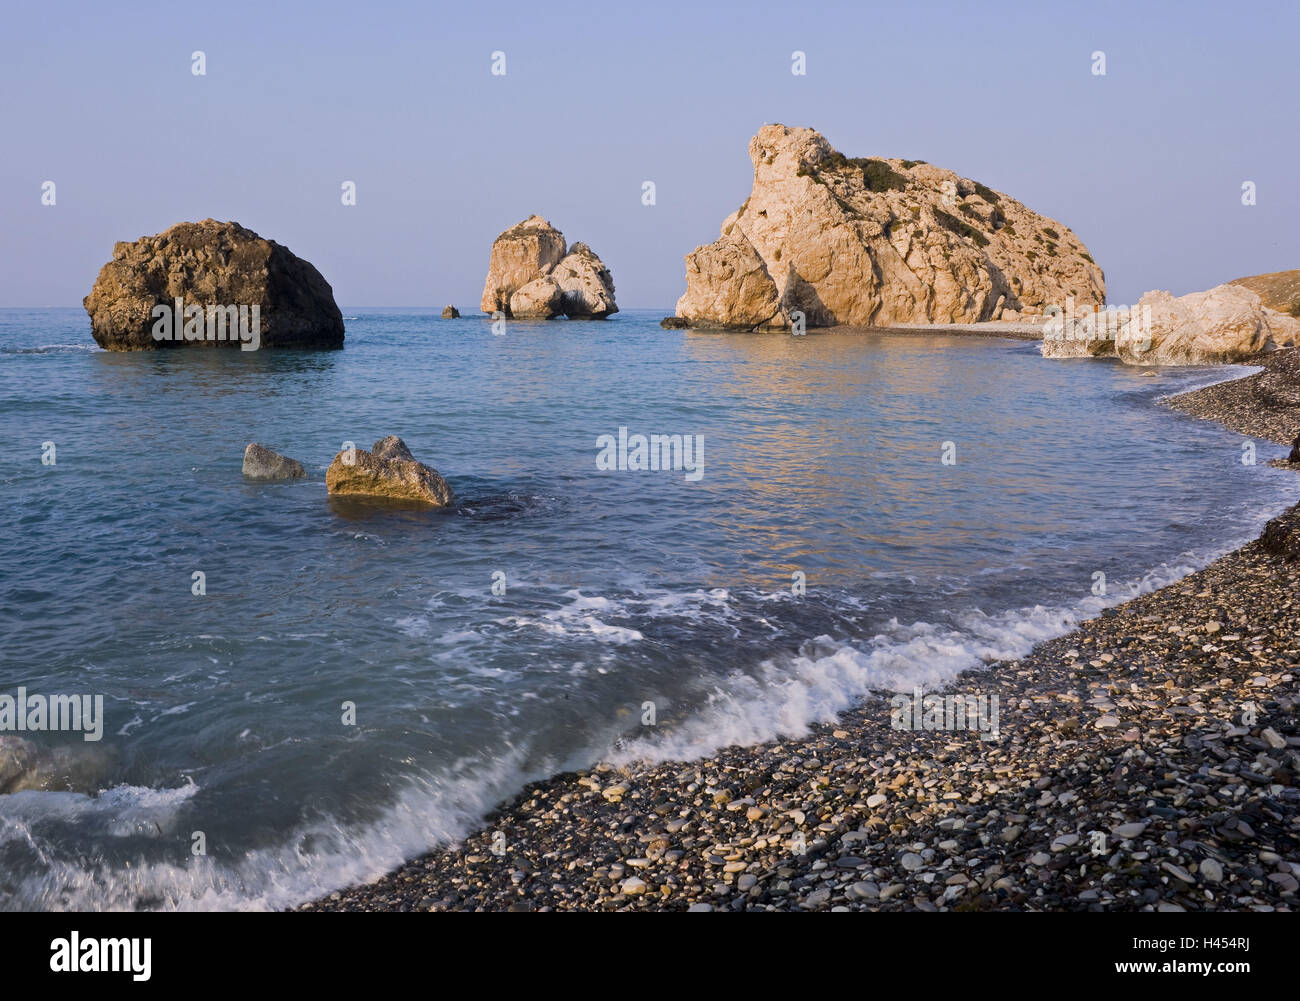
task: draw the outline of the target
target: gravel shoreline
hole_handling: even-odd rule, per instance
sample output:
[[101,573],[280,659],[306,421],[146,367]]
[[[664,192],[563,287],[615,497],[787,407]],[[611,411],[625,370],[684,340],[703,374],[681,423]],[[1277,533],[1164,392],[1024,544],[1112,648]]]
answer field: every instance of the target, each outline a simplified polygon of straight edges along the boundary
[[[944,693],[998,698],[999,739],[983,741],[974,730],[894,730],[889,699],[879,695],[804,738],[723,751],[706,760],[615,768],[606,764],[532,784],[461,844],[417,858],[374,883],[334,893],[301,910],[750,910],[1293,911],[1300,907],[1300,518],[1299,505],[1273,521],[1262,537],[1175,584],[1117,606],[1019,660],[961,676]],[[1263,373],[1164,400],[1165,405],[1257,437],[1289,444],[1300,425],[1300,350],[1262,358]]]

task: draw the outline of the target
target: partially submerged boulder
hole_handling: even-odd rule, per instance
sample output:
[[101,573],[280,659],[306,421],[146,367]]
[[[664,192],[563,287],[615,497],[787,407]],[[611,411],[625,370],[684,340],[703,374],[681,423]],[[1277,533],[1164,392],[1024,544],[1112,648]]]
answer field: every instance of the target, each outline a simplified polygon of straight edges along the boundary
[[306,474],[304,467],[299,461],[287,457],[273,450],[256,443],[250,443],[245,450],[242,471],[244,476],[252,479],[269,480],[304,478]]
[[1083,304],[1105,302],[1104,276],[1079,239],[1067,227],[978,182],[924,162],[889,158],[849,158],[838,152],[816,130],[765,125],[749,143],[755,178],[748,200],[722,222],[720,239],[687,255],[687,287],[677,306],[677,315],[692,326],[747,330],[791,327],[793,312],[803,312],[805,327],[839,324],[886,326],[905,323],[974,322],[1000,318],[1004,310],[1033,316],[1070,295]]
[[99,749],[81,745],[42,746],[24,738],[0,733],[0,794],[9,794],[29,790],[87,792],[98,788],[108,764],[105,753]]
[[442,311],[441,318],[459,318],[461,314],[457,308],[453,305],[446,305]]
[[400,437],[390,435],[376,442],[370,452],[358,449],[340,451],[330,465],[325,476],[329,494],[346,497],[419,504],[441,507],[453,503],[453,490],[436,470],[417,461]]
[[344,323],[331,288],[316,268],[287,249],[236,223],[209,219],[196,223],[180,223],[157,235],[115,244],[112,260],[103,266],[90,294],[83,303],[91,319],[92,335],[101,348],[121,351],[200,346],[213,347],[332,349],[343,347]]
[[1040,351],[1046,357],[1116,357],[1132,365],[1193,365],[1237,362],[1300,341],[1300,320],[1267,308],[1257,293],[1242,285],[1231,283],[1175,298],[1169,291],[1152,291],[1143,295],[1136,306],[1080,314],[1069,309],[1047,321]]
[[533,215],[498,236],[493,245],[481,305],[482,311],[489,314],[500,312],[511,318],[547,319],[562,315],[572,318],[600,319],[617,312],[612,275],[602,261],[586,244],[578,243],[567,251],[563,234],[542,217]]

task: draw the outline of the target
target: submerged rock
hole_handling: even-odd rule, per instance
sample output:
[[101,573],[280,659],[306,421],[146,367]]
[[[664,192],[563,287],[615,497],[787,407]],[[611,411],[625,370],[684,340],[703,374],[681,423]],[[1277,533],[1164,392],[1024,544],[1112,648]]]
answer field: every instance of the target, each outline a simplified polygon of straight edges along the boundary
[[301,463],[257,443],[250,443],[245,450],[242,472],[244,476],[254,479],[268,480],[302,478],[307,475]]
[[[242,306],[249,326],[258,325],[253,347],[331,349],[343,347],[344,323],[331,288],[316,268],[287,249],[236,223],[209,219],[196,223],[180,223],[157,235],[115,244],[112,260],[102,267],[90,295],[83,300],[97,344],[109,350],[145,350],[172,347],[240,347],[242,342],[233,327]],[[198,306],[192,321],[185,311]],[[248,336],[241,345],[250,348]],[[182,315],[174,315],[179,303]]]
[[78,745],[45,747],[23,738],[0,733],[0,795],[29,790],[89,792],[98,787],[107,766],[106,754],[99,748]]
[[1070,229],[975,181],[923,162],[888,158],[846,158],[813,129],[765,125],[749,144],[755,179],[749,199],[723,222],[720,239],[687,255],[687,289],[677,305],[677,315],[694,326],[748,330],[789,328],[792,312],[803,312],[806,327],[840,324],[871,325],[922,322],[974,322],[1000,318],[1004,311],[1033,316],[1070,296],[1086,304],[1105,302],[1104,276]]
[[567,251],[563,234],[542,217],[534,215],[499,235],[493,243],[481,306],[484,313],[502,312],[512,318],[550,318],[561,315],[577,318],[599,319],[617,312],[612,275],[602,261],[586,244],[578,243]]
[[401,438],[390,435],[376,442],[371,451],[357,449],[338,453],[327,470],[326,480],[328,492],[333,495],[422,504],[440,507],[450,504],[453,499],[452,489],[437,471],[415,459]]
[[1073,317],[1068,313],[1047,322],[1040,352],[1046,357],[1116,357],[1131,365],[1181,365],[1223,363],[1240,361],[1300,340],[1300,320],[1267,308],[1257,293],[1239,284],[1232,283],[1175,298],[1169,291],[1151,291],[1143,295],[1136,306]]
[[442,311],[441,318],[459,318],[461,314],[457,308],[453,305],[446,305]]

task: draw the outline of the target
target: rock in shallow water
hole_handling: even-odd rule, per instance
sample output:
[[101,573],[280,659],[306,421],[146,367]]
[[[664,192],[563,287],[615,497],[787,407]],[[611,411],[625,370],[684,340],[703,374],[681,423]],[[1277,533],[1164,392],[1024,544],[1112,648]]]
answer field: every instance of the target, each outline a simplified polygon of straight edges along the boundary
[[[207,333],[214,333],[220,307],[258,307],[258,348],[337,349],[344,345],[344,325],[331,288],[316,268],[287,249],[234,222],[207,221],[178,224],[160,234],[114,245],[113,259],[102,267],[91,293],[83,300],[97,344],[109,350],[149,350],[170,347],[241,347],[239,336],[209,339]],[[203,315],[198,337],[184,336],[185,316],[169,320],[172,340],[156,340],[153,330],[161,320],[154,308],[161,305],[173,312],[177,299],[186,307],[202,307]]]
[[250,443],[245,450],[242,471],[243,475],[252,479],[269,480],[300,478],[307,476],[301,463],[257,443]]
[[403,441],[398,436],[388,436],[376,442],[371,452],[358,449],[341,451],[333,460],[326,474],[327,489],[331,495],[386,501],[424,504],[437,507],[449,505],[453,499],[452,489],[437,471],[415,459]]

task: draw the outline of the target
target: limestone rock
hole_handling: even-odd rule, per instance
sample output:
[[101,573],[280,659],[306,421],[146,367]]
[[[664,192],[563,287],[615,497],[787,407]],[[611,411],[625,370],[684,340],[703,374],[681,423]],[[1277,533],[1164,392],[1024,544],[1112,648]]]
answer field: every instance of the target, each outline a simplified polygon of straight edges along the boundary
[[174,330],[175,340],[156,340],[154,306],[173,307],[178,298],[187,306],[212,307],[258,307],[259,348],[342,348],[344,340],[344,323],[331,288],[315,267],[291,253],[288,249],[235,223],[209,219],[196,223],[180,223],[158,235],[115,244],[112,260],[103,266],[90,293],[82,302],[90,317],[93,337],[100,346],[112,350],[145,350],[170,347],[240,347],[237,336],[223,340],[185,339],[180,328]]
[[376,442],[371,451],[356,449],[351,456],[345,451],[338,453],[328,468],[326,478],[328,492],[333,495],[422,504],[440,507],[450,504],[453,499],[452,489],[437,471],[415,460],[405,443],[398,436],[388,436]]
[[532,216],[500,234],[493,243],[481,305],[482,311],[486,313],[502,311],[510,316],[510,300],[515,292],[538,277],[548,274],[564,256],[566,244],[563,235],[546,220],[538,215]]
[[441,318],[459,318],[461,314],[457,308],[453,305],[446,305],[442,311]]
[[301,463],[263,446],[257,443],[250,443],[245,450],[242,472],[244,476],[254,479],[267,480],[302,478],[307,475]]
[[510,297],[508,315],[514,318],[550,319],[563,313],[563,292],[558,283],[549,276],[542,276],[534,279],[523,286]]
[[608,268],[586,244],[578,243],[566,252],[564,235],[540,216],[534,215],[499,235],[493,245],[481,306],[485,313],[501,312],[512,318],[551,318],[562,314],[574,318],[601,319],[618,311],[614,295],[614,283]]
[[1239,284],[1231,283],[1176,298],[1167,291],[1146,292],[1134,307],[1084,316],[1081,320],[1067,315],[1051,319],[1045,327],[1041,352],[1045,357],[1114,356],[1131,365],[1183,365],[1223,363],[1240,361],[1281,346],[1294,345],[1300,338],[1300,320],[1265,307],[1257,293]]
[[780,292],[756,250],[742,234],[734,231],[713,244],[699,247],[687,257],[687,290],[677,304],[677,314],[687,325],[728,329],[777,329],[787,325],[780,311],[781,301]]
[[879,325],[919,322],[973,322],[1000,318],[1004,309],[1034,315],[1072,295],[1081,304],[1104,303],[1104,276],[1070,229],[977,182],[923,162],[888,158],[846,158],[813,129],[764,126],[749,144],[755,179],[748,201],[724,221],[720,240],[687,256],[687,288],[676,313],[694,325],[758,329],[789,326],[791,312],[801,311],[808,327],[836,324]]
[[613,279],[608,269],[586,244],[577,242],[549,274],[562,291],[562,313],[572,318],[604,318],[619,311],[615,301]]

